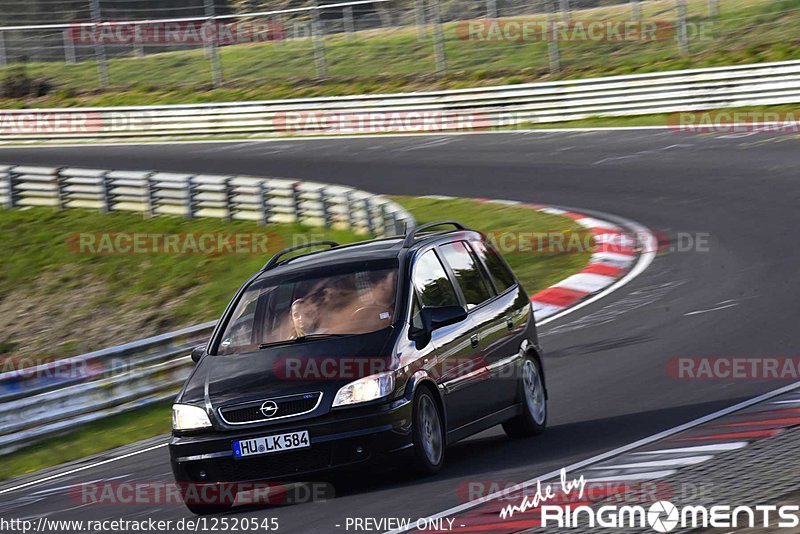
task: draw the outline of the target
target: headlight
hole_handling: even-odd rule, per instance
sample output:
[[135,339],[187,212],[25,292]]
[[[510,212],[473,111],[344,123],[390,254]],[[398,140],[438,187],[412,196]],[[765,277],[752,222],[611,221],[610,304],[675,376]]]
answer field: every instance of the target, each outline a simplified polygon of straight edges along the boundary
[[357,380],[346,385],[337,392],[332,405],[334,407],[359,403],[375,400],[390,395],[394,389],[395,381],[394,372],[390,371],[373,375]]
[[181,431],[208,428],[212,426],[205,409],[199,407],[182,404],[174,404],[172,407],[172,422],[173,429]]

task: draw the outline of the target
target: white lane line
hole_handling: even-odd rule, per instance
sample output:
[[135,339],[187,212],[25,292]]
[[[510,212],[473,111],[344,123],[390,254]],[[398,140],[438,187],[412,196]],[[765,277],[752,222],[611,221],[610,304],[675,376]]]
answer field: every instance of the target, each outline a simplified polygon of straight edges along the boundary
[[[618,448],[572,464],[563,468],[569,473],[585,468],[602,461],[643,446],[653,443],[714,420],[800,388],[800,382],[796,382],[705,416],[650,436]],[[423,519],[428,521],[450,517],[484,503],[501,498],[506,498],[510,495],[519,491],[535,485],[539,481],[545,481],[559,477],[561,472],[561,468],[555,470],[474,500],[464,503]],[[390,531],[384,534],[401,534],[414,528],[415,521],[411,521],[409,528],[403,528]]]
[[657,455],[664,454],[685,453],[708,452],[721,452],[739,449],[744,447],[749,443],[745,442],[733,442],[730,443],[707,445],[669,449],[664,449],[653,451],[648,451],[632,453],[638,455]]
[[793,399],[791,400],[787,400],[775,401],[770,404],[773,404],[781,405],[788,404],[800,404],[800,399]]
[[76,473],[114,462],[151,451],[166,446],[167,443],[160,444],[136,451],[131,452],[118,457],[108,459],[76,468],[65,472],[59,473],[39,479],[27,482],[13,487],[0,490],[0,495],[21,489],[64,477]]
[[607,470],[620,469],[629,469],[659,467],[695,465],[707,461],[714,457],[713,455],[704,455],[702,456],[698,456],[659,460],[655,461],[641,462],[592,467],[589,469],[596,470],[603,469]]
[[698,310],[690,312],[684,314],[684,316],[689,316],[708,313],[733,307],[738,306],[738,303],[733,303],[725,305],[703,310]]

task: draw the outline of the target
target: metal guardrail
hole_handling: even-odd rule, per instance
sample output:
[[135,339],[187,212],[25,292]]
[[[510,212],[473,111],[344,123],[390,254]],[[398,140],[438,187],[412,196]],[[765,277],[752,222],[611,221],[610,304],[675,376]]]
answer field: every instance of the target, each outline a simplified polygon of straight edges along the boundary
[[0,141],[167,137],[192,138],[224,135],[265,136],[447,131],[487,129],[533,123],[567,121],[592,117],[629,116],[710,109],[757,106],[800,102],[800,61],[782,62],[677,71],[446,91],[234,103],[3,111],[0,126]]
[[[169,173],[19,166],[0,166],[0,201],[8,208],[39,206],[95,208],[107,211],[131,210],[156,215],[208,216],[252,220],[269,223],[298,221],[307,224],[345,227],[378,235],[403,234],[406,226],[414,224],[413,217],[397,204],[383,197],[347,187],[279,179],[238,176],[183,175]],[[0,454],[11,452],[32,442],[68,431],[87,423],[171,398],[176,394],[191,368],[190,349],[208,339],[216,321],[170,333],[37,366],[0,373]]]
[[181,215],[189,217],[213,217],[257,221],[263,224],[300,222],[307,225],[345,228],[377,235],[403,234],[407,223],[413,220],[410,214],[397,204],[383,197],[348,187],[283,179],[246,176],[197,175],[154,172],[0,165],[0,204],[8,209],[24,207],[47,206],[59,208],[92,208],[104,211],[137,211],[151,215]]

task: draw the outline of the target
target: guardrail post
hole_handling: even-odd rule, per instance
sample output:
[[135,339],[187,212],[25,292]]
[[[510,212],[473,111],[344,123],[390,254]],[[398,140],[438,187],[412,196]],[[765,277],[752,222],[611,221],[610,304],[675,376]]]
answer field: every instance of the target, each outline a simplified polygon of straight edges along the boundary
[[271,212],[269,201],[267,188],[266,187],[264,181],[260,181],[258,187],[259,211],[261,224],[266,225],[270,222]]
[[187,216],[189,218],[194,218],[196,211],[196,189],[197,187],[194,181],[194,176],[188,176],[187,181],[187,194],[186,198]]
[[709,17],[717,17],[720,13],[720,7],[719,0],[708,0],[708,11]]
[[215,87],[219,86],[223,80],[223,74],[218,51],[217,34],[215,26],[215,13],[214,0],[205,0],[204,5],[205,11],[205,15],[208,19],[207,23],[212,27],[210,32],[204,32],[204,36],[209,34],[213,37],[207,40],[205,46],[211,62],[212,70],[212,82]]
[[679,52],[683,55],[687,55],[689,52],[689,46],[687,26],[687,17],[685,0],[676,0],[676,5],[678,24],[678,40]]
[[486,8],[487,18],[494,19],[498,18],[497,4],[496,0],[486,0]]
[[134,50],[134,55],[139,58],[144,57],[144,45],[142,41],[141,29],[141,25],[137,24],[134,27],[134,40],[133,44]]
[[348,39],[352,39],[354,36],[354,27],[353,10],[352,6],[346,6],[343,10],[343,21],[344,29],[347,35]]
[[444,44],[444,35],[442,25],[441,14],[439,0],[432,0],[432,14],[434,29],[433,28],[434,38],[434,47],[436,62],[436,72],[439,76],[445,74],[447,70],[446,56]]
[[322,207],[322,211],[324,222],[325,227],[332,227],[333,218],[331,212],[329,200],[327,195],[326,188],[322,187],[319,191],[319,200]]
[[366,220],[368,232],[371,234],[375,234],[375,230],[376,226],[373,216],[372,207],[373,209],[371,198],[369,197],[363,200],[363,204],[366,214]]
[[356,227],[355,222],[354,205],[351,191],[347,191],[345,194],[345,206],[347,218],[348,229],[352,231]]
[[558,38],[557,24],[553,2],[556,0],[546,0],[547,12],[547,24],[550,34],[548,41],[548,51],[550,70],[551,73],[556,73],[561,70],[560,53]]
[[112,196],[110,190],[112,186],[111,178],[109,177],[107,172],[103,172],[100,177],[100,182],[102,203],[101,210],[103,212],[109,212],[113,210],[112,203]]
[[640,1],[638,0],[631,0],[632,19],[636,21],[640,21],[642,17]]
[[295,222],[300,222],[302,214],[301,201],[299,187],[299,183],[296,182],[291,185],[292,202],[295,218]]
[[324,41],[323,29],[321,23],[318,2],[314,0],[311,12],[312,20],[311,28],[315,57],[316,69],[318,77],[323,77],[327,76],[327,70],[326,55]]
[[153,179],[154,173],[149,173],[144,177],[145,182],[146,208],[147,217],[152,217],[156,215],[158,202],[156,194],[156,185]]
[[0,67],[4,67],[8,65],[8,61],[7,56],[5,42],[5,32],[0,31]]
[[67,194],[65,188],[64,178],[61,174],[62,168],[55,169],[53,178],[55,183],[56,191],[57,208],[62,211],[66,206],[66,196]]
[[11,167],[7,172],[6,178],[7,184],[8,194],[5,205],[6,209],[12,209],[16,206],[17,202],[17,193],[15,189],[16,182],[17,178],[17,173],[14,171],[15,167]]
[[570,7],[570,0],[560,0],[560,4],[561,18],[563,22],[568,22],[571,20]]
[[226,220],[230,222],[233,220],[235,215],[237,211],[237,208],[234,202],[233,194],[233,190],[232,186],[230,182],[231,178],[224,178],[224,190],[226,209]]
[[383,233],[383,237],[386,237],[392,235],[392,229],[395,225],[394,214],[387,209],[386,204],[381,204],[382,225]]
[[419,41],[427,37],[427,33],[424,0],[415,0],[415,7],[414,11],[415,15],[415,23],[417,27],[417,32]]
[[[109,84],[109,77],[105,45],[101,42],[95,42],[95,58],[97,62],[100,86],[102,88],[107,88]],[[99,0],[91,0],[90,4],[91,18],[95,25],[95,30],[94,34],[96,39],[100,32],[96,31],[98,25],[101,23],[102,19]]]
[[72,36],[71,29],[65,29],[63,32],[63,43],[65,58],[65,62],[68,64],[76,64],[76,59],[74,43]]

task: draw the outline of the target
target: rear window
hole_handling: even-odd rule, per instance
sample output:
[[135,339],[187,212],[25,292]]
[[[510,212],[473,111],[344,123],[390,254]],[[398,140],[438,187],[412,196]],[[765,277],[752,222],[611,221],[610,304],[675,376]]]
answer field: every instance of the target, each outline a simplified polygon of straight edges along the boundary
[[397,266],[387,267],[385,262],[375,266],[363,262],[358,264],[336,267],[326,271],[317,270],[309,275],[286,279],[258,282],[244,292],[238,302],[222,336],[216,354],[224,355],[257,351],[261,345],[288,341],[310,335],[331,334],[366,334],[392,325],[396,299]]
[[439,246],[444,258],[451,268],[465,298],[468,310],[484,302],[494,296],[494,291],[470,247],[463,240]]
[[487,246],[484,242],[474,240],[471,244],[476,253],[488,268],[499,294],[503,292],[517,283],[514,275],[505,262],[494,249]]

